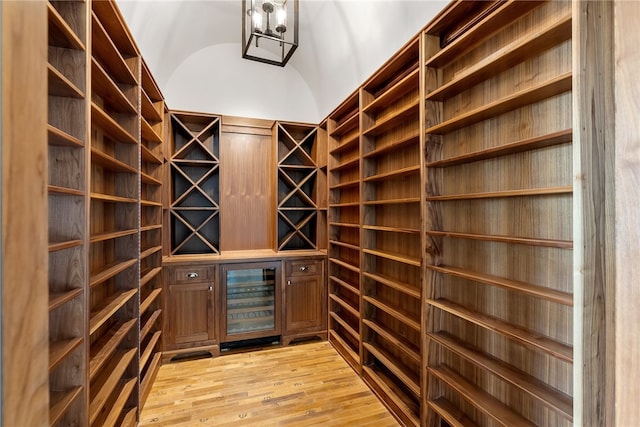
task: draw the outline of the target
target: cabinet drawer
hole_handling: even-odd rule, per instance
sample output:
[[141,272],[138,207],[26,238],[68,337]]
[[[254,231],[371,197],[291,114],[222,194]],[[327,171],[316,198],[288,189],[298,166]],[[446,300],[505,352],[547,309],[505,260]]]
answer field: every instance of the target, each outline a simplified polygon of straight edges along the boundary
[[205,282],[209,282],[214,280],[214,268],[205,266],[181,266],[179,267],[173,267],[169,269],[168,279],[171,283],[178,284]]
[[316,275],[321,274],[322,270],[322,260],[308,260],[302,259],[300,260],[293,260],[287,261],[285,266],[286,272],[287,277],[295,276],[308,275]]

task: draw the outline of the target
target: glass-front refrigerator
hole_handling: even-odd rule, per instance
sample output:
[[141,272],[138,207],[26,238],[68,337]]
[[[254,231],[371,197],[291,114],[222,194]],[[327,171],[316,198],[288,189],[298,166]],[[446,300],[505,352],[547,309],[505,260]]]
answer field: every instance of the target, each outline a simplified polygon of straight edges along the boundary
[[228,264],[222,266],[222,282],[223,319],[221,343],[228,342],[275,336],[281,334],[281,262],[260,262],[258,263]]

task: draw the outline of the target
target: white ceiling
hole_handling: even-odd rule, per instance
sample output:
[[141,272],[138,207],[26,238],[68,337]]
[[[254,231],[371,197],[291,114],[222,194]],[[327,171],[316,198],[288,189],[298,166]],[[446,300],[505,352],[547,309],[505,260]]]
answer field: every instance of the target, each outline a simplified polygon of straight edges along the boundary
[[150,69],[167,100],[168,108],[229,115],[318,123],[436,15],[449,1],[442,0],[300,0],[299,46],[288,65],[284,68],[241,59],[241,0],[185,0],[179,1],[117,0],[122,13]]

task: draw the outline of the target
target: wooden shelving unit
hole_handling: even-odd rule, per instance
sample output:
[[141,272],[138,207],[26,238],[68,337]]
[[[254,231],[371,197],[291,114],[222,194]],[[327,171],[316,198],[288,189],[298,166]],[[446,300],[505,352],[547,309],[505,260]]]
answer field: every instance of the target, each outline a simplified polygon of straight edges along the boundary
[[163,223],[162,201],[163,191],[163,159],[165,106],[163,97],[146,65],[143,60],[141,70],[141,143],[140,248],[140,364],[140,406],[142,407],[150,390],[150,386],[157,373],[161,356],[161,344],[159,339],[162,332],[162,306],[161,293],[163,288],[161,271],[162,267]]
[[131,409],[136,413],[139,403],[139,334],[140,220],[140,121],[139,108],[141,59],[115,4],[110,2],[91,2],[91,137],[89,243],[90,288],[88,309],[89,347],[89,390],[88,425],[102,425],[122,420]]
[[319,228],[327,225],[320,211],[322,203],[326,198],[326,171],[322,171],[320,161],[327,156],[323,155],[326,150],[326,138],[321,138],[318,126],[283,122],[276,122],[272,131],[277,161],[277,247],[277,251],[308,249],[314,250],[319,248],[320,232]]
[[86,319],[88,315],[87,300],[88,291],[87,282],[89,277],[87,211],[88,189],[88,131],[87,121],[89,101],[88,66],[88,11],[86,2],[48,1],[48,103],[49,107],[48,134],[49,192],[48,196],[49,218],[49,394],[50,401],[49,420],[51,425],[82,425],[87,417],[88,386],[86,373],[88,362],[87,351],[89,339]]
[[[363,365],[368,366],[362,376],[393,410],[398,418],[407,425],[420,425],[420,416],[422,363],[421,356],[422,341],[421,326],[422,253],[421,224],[421,181],[423,161],[420,131],[420,37],[415,37],[363,85],[361,90],[362,156],[362,278]],[[381,385],[391,383],[393,387]]]
[[440,419],[452,425],[514,425],[569,426],[573,421],[573,343],[572,126],[572,12],[570,3],[550,2],[527,2],[526,8],[509,1],[496,5],[487,15],[443,46],[443,37],[460,24],[455,18],[456,5],[423,32],[425,83],[426,236],[426,287],[424,295],[426,385],[423,396],[423,425],[436,426]]
[[219,215],[220,191],[219,158],[221,121],[219,116],[200,114],[171,112],[171,122],[172,142],[170,168],[171,187],[170,192],[170,213],[171,235],[170,253],[173,255],[184,254],[220,253],[220,219]]
[[328,151],[328,252],[329,310],[329,339],[347,361],[356,371],[361,372],[361,301],[360,248],[361,200],[360,187],[361,183],[360,168],[360,116],[359,95],[356,91],[329,116],[327,121]]

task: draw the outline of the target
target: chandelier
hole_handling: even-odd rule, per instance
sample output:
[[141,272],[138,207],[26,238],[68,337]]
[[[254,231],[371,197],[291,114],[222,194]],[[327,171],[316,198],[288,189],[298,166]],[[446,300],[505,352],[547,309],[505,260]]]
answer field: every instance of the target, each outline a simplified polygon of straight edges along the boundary
[[273,65],[285,66],[298,45],[298,7],[299,0],[242,0],[242,21],[243,31],[242,36],[243,58]]

